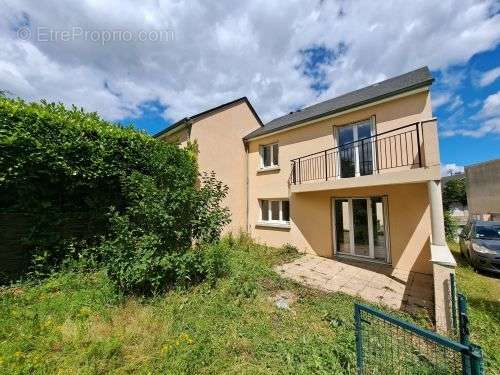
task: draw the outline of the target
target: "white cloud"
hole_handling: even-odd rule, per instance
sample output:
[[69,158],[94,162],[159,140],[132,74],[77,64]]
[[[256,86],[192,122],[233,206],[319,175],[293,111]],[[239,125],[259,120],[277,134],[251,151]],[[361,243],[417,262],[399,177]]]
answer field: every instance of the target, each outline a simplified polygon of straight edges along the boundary
[[432,104],[433,110],[435,110],[440,107],[446,104],[450,101],[452,95],[448,92],[443,92],[435,94],[432,98]]
[[482,88],[483,87],[490,85],[500,77],[500,67],[498,67],[487,71],[483,73],[479,79],[479,84]]
[[459,95],[455,95],[457,96],[454,96],[453,100],[449,105],[447,109],[449,110],[447,111],[453,111],[462,106],[463,102],[463,101]]
[[445,106],[447,111],[453,111],[463,105],[463,100],[459,95],[455,95],[450,92],[439,92],[432,97],[432,103],[433,111],[440,107]]
[[441,132],[440,134],[445,137],[462,136],[476,138],[480,138],[489,135],[496,136],[500,136],[500,117],[495,117],[482,122],[477,124],[473,124],[465,127],[459,127],[452,129],[447,129]]
[[489,118],[493,117],[498,116],[500,117],[500,91],[487,97],[479,114],[481,117],[485,118]]
[[[27,0],[4,0],[0,17],[0,87],[29,100],[47,99],[81,106],[99,112],[110,120],[139,115],[141,103],[157,100],[168,108],[165,117],[174,120],[244,95],[248,96],[265,121],[297,108],[424,65],[445,71],[450,65],[465,63],[475,54],[495,47],[500,39],[500,14],[492,13],[494,1],[451,1],[431,2],[363,1],[355,2],[333,1],[306,2],[295,0],[285,4],[261,0],[249,2],[220,1],[216,3],[199,1],[89,1],[67,2],[63,7],[57,0],[46,0],[43,4]],[[143,42],[112,42],[104,44],[81,40],[52,42],[22,41],[16,38],[15,28],[26,23],[34,30],[39,26],[68,30],[76,26],[89,30],[174,30],[175,40],[165,43]],[[332,62],[321,66],[328,89],[319,96],[311,87],[314,79],[304,75],[298,67],[303,66],[304,58],[300,51],[317,45],[332,49],[345,44],[346,50]]]
[[465,120],[455,122],[457,120],[453,114],[449,117],[444,125],[444,129],[439,133],[445,137],[462,136],[476,138],[480,138],[489,135],[497,136],[500,135],[500,91],[489,96],[484,100],[482,108],[474,115]]
[[452,89],[456,89],[457,88],[462,84],[466,77],[466,72],[465,68],[460,70],[451,72],[447,70],[442,71],[442,76],[440,79],[440,84]]
[[442,165],[441,168],[441,176],[447,176],[456,174],[460,173],[464,173],[464,166],[461,166],[454,163],[450,164]]

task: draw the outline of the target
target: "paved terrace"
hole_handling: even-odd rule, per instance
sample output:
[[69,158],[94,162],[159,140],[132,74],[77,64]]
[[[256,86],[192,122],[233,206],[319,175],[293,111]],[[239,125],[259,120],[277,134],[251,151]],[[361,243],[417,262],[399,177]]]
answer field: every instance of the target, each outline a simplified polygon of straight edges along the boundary
[[283,276],[309,286],[329,292],[342,292],[353,296],[357,296],[372,303],[379,303],[391,308],[415,312],[424,308],[433,316],[433,281],[431,275],[411,272],[395,269],[383,264],[370,263],[347,260],[329,259],[307,254],[294,261],[279,266],[275,269]]

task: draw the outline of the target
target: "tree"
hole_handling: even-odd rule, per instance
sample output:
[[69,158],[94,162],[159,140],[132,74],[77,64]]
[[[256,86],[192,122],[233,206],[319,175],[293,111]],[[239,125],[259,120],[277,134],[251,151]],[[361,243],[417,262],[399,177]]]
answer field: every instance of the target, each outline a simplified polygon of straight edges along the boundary
[[466,186],[465,177],[450,179],[444,186],[442,192],[443,204],[444,210],[449,210],[452,203],[460,203],[465,206],[467,205]]

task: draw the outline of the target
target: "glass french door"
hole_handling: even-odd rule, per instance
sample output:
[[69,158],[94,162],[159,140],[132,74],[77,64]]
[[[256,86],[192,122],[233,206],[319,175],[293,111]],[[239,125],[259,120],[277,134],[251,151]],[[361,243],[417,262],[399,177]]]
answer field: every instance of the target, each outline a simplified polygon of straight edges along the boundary
[[337,253],[379,260],[387,262],[388,258],[387,209],[386,197],[371,197],[367,198],[334,198],[332,207],[333,211],[334,229],[334,248]]
[[371,119],[364,121],[344,126],[338,128],[337,135],[337,141],[339,146],[338,165],[340,172],[340,177],[344,178],[367,175],[373,174],[374,166],[374,151],[371,139],[364,139],[372,136],[373,130],[373,121]]

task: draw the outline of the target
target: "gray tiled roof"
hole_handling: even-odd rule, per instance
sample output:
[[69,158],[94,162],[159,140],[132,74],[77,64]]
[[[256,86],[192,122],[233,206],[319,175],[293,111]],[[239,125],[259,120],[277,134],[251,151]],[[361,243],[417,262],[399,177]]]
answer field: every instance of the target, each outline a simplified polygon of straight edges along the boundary
[[264,126],[261,120],[251,104],[247,97],[242,97],[237,99],[209,109],[194,115],[190,117],[186,117],[169,126],[161,131],[152,136],[157,138],[170,131],[176,128],[178,128],[185,124],[188,124],[193,121],[212,112],[219,110],[237,103],[241,102],[245,102],[248,106],[260,126]]
[[258,129],[245,136],[244,139],[250,139],[290,127],[301,123],[363,105],[408,91],[429,85],[434,81],[428,67],[423,67],[416,70],[386,80],[337,97],[305,108],[297,111],[277,118],[265,124],[264,127]]

